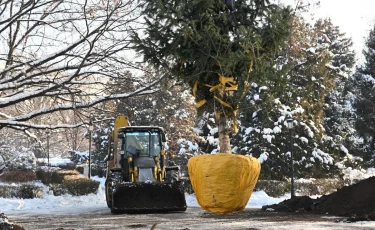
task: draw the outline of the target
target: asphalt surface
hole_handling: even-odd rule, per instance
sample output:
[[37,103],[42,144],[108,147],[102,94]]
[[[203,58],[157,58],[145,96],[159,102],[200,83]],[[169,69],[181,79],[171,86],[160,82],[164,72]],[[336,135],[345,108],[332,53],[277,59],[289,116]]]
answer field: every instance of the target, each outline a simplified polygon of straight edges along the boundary
[[188,208],[186,212],[178,213],[137,214],[113,214],[107,209],[102,209],[92,210],[88,213],[76,214],[78,213],[67,213],[59,214],[55,213],[47,214],[29,214],[25,213],[14,215],[7,215],[10,220],[22,225],[26,230],[41,229],[77,230],[84,229],[96,229],[101,230],[108,229],[115,230],[119,229],[140,230],[149,230],[156,224],[155,230],[206,230],[222,230],[227,229],[244,230],[283,229],[291,230],[296,229],[310,230],[315,229],[338,229],[342,230],[357,229],[364,230],[375,229],[375,222],[364,222],[346,223],[344,218],[304,213],[286,213],[264,212],[259,209],[246,209],[240,212],[223,215],[210,213],[198,208]]

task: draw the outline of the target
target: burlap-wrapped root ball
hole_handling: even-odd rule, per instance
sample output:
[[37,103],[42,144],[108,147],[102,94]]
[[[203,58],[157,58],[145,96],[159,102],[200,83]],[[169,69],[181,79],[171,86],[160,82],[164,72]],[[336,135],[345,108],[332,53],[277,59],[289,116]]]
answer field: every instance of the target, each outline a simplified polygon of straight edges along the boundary
[[242,210],[246,207],[259,176],[261,167],[259,160],[253,157],[231,154],[222,153],[218,154],[212,154],[193,156],[188,163],[189,176],[199,204],[203,209],[211,212],[224,214]]

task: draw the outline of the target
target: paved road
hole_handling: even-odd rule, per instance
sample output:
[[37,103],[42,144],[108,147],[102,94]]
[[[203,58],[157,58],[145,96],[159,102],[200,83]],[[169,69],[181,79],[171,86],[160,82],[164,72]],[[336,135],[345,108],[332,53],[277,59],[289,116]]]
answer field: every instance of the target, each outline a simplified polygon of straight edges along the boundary
[[55,213],[39,215],[33,214],[26,214],[8,215],[9,219],[20,224],[28,230],[39,229],[58,229],[63,230],[93,229],[101,230],[108,229],[115,230],[119,229],[140,230],[149,230],[155,224],[157,224],[155,230],[222,230],[226,229],[245,230],[282,229],[288,230],[297,229],[309,230],[316,229],[331,229],[344,230],[359,229],[366,230],[375,229],[375,222],[344,223],[342,218],[317,215],[313,215],[305,213],[275,213],[263,212],[258,209],[245,209],[244,211],[225,215],[221,215],[209,213],[199,208],[188,208],[186,212],[182,213],[154,214],[132,214],[134,215],[120,214],[114,215],[110,213],[108,209],[103,209],[91,210],[91,213],[85,213],[81,214],[73,213],[59,214]]

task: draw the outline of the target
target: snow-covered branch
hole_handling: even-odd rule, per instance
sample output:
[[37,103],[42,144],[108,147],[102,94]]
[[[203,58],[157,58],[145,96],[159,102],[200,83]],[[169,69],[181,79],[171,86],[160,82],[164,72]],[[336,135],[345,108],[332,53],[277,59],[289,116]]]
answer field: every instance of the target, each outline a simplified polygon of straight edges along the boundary
[[[32,1],[10,0],[0,4],[0,127],[8,127],[16,129],[25,129],[32,128],[43,129],[51,126],[48,119],[40,119],[44,116],[66,110],[77,111],[83,109],[93,109],[103,102],[153,93],[159,89],[157,85],[163,77],[144,78],[145,75],[151,76],[143,67],[137,64],[135,54],[131,51],[130,42],[130,28],[136,26],[140,16],[137,1],[129,0],[104,1],[100,0],[89,1],[73,0],[64,1],[60,0],[44,0]],[[127,84],[131,84],[129,91],[115,92],[112,86],[118,79]],[[54,128],[71,127],[76,127],[79,121],[68,120],[69,124],[54,124]]]
[[[14,121],[24,121],[29,120],[37,116],[54,112],[58,111],[74,109],[88,108],[105,101],[131,97],[155,93],[155,91],[158,89],[150,90],[150,88],[160,82],[161,78],[157,80],[144,87],[139,88],[139,89],[129,93],[106,95],[100,96],[88,101],[75,101],[75,103],[61,104],[54,105],[50,107],[37,110],[33,111],[29,113],[18,116],[5,120],[0,120],[0,126],[2,125],[6,126],[14,123]],[[31,124],[28,126],[32,126]],[[34,127],[37,128],[37,126]]]

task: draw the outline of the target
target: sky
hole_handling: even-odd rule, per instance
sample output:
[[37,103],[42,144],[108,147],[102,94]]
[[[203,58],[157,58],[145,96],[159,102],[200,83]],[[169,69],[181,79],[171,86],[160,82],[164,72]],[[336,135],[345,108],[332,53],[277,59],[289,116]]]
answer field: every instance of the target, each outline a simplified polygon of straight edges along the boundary
[[[361,54],[364,47],[365,38],[368,36],[370,30],[373,26],[375,21],[375,0],[355,0],[357,1],[349,0],[321,0],[320,3],[321,7],[318,9],[317,16],[323,17],[327,17],[331,18],[332,22],[340,27],[340,29],[353,39],[354,44],[353,46],[356,51],[357,55]],[[363,61],[363,56],[358,58],[360,63]]]
[[[320,2],[320,6],[314,7],[308,14],[315,13],[315,19],[322,18],[330,18],[333,24],[339,26],[342,33],[343,31],[347,36],[352,38],[353,42],[353,47],[356,51],[357,63],[363,63],[364,59],[362,54],[362,50],[364,47],[364,42],[370,30],[373,26],[375,22],[375,1],[373,0],[302,0],[304,2]],[[282,0],[280,1],[290,5],[295,5],[296,0]]]

